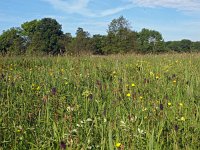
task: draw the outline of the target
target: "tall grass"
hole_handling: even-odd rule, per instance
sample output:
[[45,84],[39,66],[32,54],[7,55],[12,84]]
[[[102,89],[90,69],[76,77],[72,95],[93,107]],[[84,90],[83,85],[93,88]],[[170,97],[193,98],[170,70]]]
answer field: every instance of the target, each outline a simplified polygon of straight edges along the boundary
[[[143,56],[135,55],[123,55],[103,57],[84,56],[82,57],[24,57],[0,58],[0,149],[61,149],[84,150],[88,149],[99,150],[108,150],[119,149],[123,150],[144,149],[199,149],[200,147],[200,87],[200,55],[188,54],[180,55],[147,55]],[[116,143],[122,144],[116,148]]]

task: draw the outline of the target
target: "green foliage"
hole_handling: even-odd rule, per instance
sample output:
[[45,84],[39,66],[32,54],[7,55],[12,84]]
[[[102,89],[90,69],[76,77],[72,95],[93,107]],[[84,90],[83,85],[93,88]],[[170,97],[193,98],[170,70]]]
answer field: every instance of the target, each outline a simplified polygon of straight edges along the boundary
[[92,39],[91,40],[91,48],[94,54],[101,54],[99,55],[105,54],[103,47],[104,48],[106,44],[106,36],[105,36],[98,34],[97,35],[93,35]]
[[198,44],[198,41],[196,47],[192,42],[192,41],[185,39],[184,39],[180,41],[172,41],[166,42],[166,45],[167,49],[172,51],[179,52],[189,52],[197,50],[200,48]]
[[73,38],[71,34],[72,33],[66,33],[62,35],[59,40],[58,43],[60,46],[61,54],[65,53],[70,54],[72,53],[72,48],[70,47],[72,42]]
[[191,47],[192,51],[199,52],[200,52],[200,42],[192,42],[192,49]]
[[139,52],[148,53],[154,53],[161,52],[165,51],[164,45],[164,41],[162,37],[161,33],[158,32],[158,31],[146,29],[145,28],[141,30],[142,31],[138,33],[138,37],[137,41]]
[[38,51],[41,52],[43,52],[47,54],[56,54],[60,53],[60,49],[61,45],[59,45],[59,40],[63,34],[63,33],[61,30],[61,25],[54,19],[48,18],[44,18],[38,21],[36,20],[22,24],[22,28],[24,32],[23,32],[25,37],[27,37],[27,43],[28,47],[27,49],[31,52],[29,53],[34,53]]
[[21,32],[22,31],[18,28],[12,28],[10,29],[6,31],[5,30],[1,36],[0,34],[0,53],[4,55],[6,54],[11,55],[16,55],[23,54],[24,52],[24,39],[20,36]]
[[113,19],[108,27],[108,33],[106,46],[103,48],[103,52],[107,54],[114,53],[126,53],[132,51],[136,50],[135,49],[136,44],[135,43],[136,39],[135,32],[131,31],[130,23],[129,23],[127,19],[126,19],[122,16],[117,19]]
[[90,50],[90,39],[89,35],[90,36],[88,32],[83,30],[84,29],[79,27],[76,32],[76,37],[74,38],[73,39],[71,43],[71,48],[70,46],[72,53],[78,54],[78,55],[82,53],[89,52]]
[[18,55],[26,53],[26,54],[45,55],[52,55],[65,54],[69,55],[92,54],[90,53],[104,55],[108,54],[129,53],[140,53],[144,54],[149,53],[176,52],[200,52],[200,46],[199,42],[193,42],[189,40],[185,39],[178,41],[172,41],[164,42],[162,35],[158,31],[146,29],[142,29],[140,32],[136,32],[131,29],[131,26],[128,20],[122,16],[120,17],[111,21],[108,27],[107,35],[100,35],[98,34],[91,37],[89,33],[82,28],[79,27],[76,32],[76,36],[74,37],[69,33],[63,33],[61,25],[54,19],[50,18],[44,18],[40,20],[34,20],[27,22],[23,23],[20,28],[12,28],[6,31],[5,30],[1,36],[0,34],[0,53],[3,55]]

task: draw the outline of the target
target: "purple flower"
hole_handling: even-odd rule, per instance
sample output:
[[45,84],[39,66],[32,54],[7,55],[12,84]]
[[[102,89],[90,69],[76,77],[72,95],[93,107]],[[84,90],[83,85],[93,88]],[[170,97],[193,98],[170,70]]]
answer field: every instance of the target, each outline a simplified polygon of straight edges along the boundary
[[163,110],[164,109],[163,104],[160,104],[160,110]]
[[57,91],[55,87],[53,88],[52,88],[51,92],[54,96],[55,95]]
[[61,149],[66,149],[66,145],[64,141],[61,141],[60,145]]
[[175,125],[174,128],[176,132],[177,132],[179,128],[178,125]]

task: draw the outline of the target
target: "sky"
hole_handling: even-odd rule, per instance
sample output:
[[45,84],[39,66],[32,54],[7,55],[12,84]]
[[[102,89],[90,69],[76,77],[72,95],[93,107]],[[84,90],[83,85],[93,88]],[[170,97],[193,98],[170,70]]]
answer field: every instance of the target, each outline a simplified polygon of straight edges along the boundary
[[75,35],[77,28],[81,27],[92,35],[97,34],[106,34],[109,23],[114,19],[123,16],[129,21],[133,30],[139,32],[142,28],[146,28],[158,31],[162,34],[165,41],[187,39],[194,41],[200,41],[200,0],[0,0],[0,34],[4,31],[12,27],[19,27],[22,23],[36,19],[41,19],[46,17],[50,17],[56,19],[62,26],[62,28],[65,33],[69,32]]

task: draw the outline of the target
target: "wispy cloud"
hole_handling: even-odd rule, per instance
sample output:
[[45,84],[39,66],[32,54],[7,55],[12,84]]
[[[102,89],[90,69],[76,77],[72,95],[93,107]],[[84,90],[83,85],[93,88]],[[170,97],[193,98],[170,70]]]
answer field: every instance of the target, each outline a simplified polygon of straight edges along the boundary
[[132,8],[133,7],[132,3],[131,6],[129,2],[128,6],[126,3],[125,5],[113,8],[101,10],[102,11],[96,11],[89,8],[88,4],[94,0],[75,0],[71,1],[57,0],[42,0],[49,3],[55,8],[59,10],[61,10],[68,13],[79,14],[84,16],[93,17],[103,17],[113,15],[128,9]]
[[125,10],[130,9],[134,6],[132,5],[127,5],[123,6],[115,8],[104,10],[99,14],[101,17],[102,15],[102,17],[111,15],[121,12]]
[[42,0],[47,2],[49,3],[55,8],[59,10],[64,11],[70,13],[74,13],[81,14],[85,16],[93,16],[92,12],[89,12],[91,11],[87,8],[89,3],[92,0],[75,0],[71,1],[73,0],[69,1],[57,0]]
[[160,7],[173,8],[178,10],[187,11],[200,11],[200,1],[198,0],[129,0],[129,1],[138,6],[143,7]]

